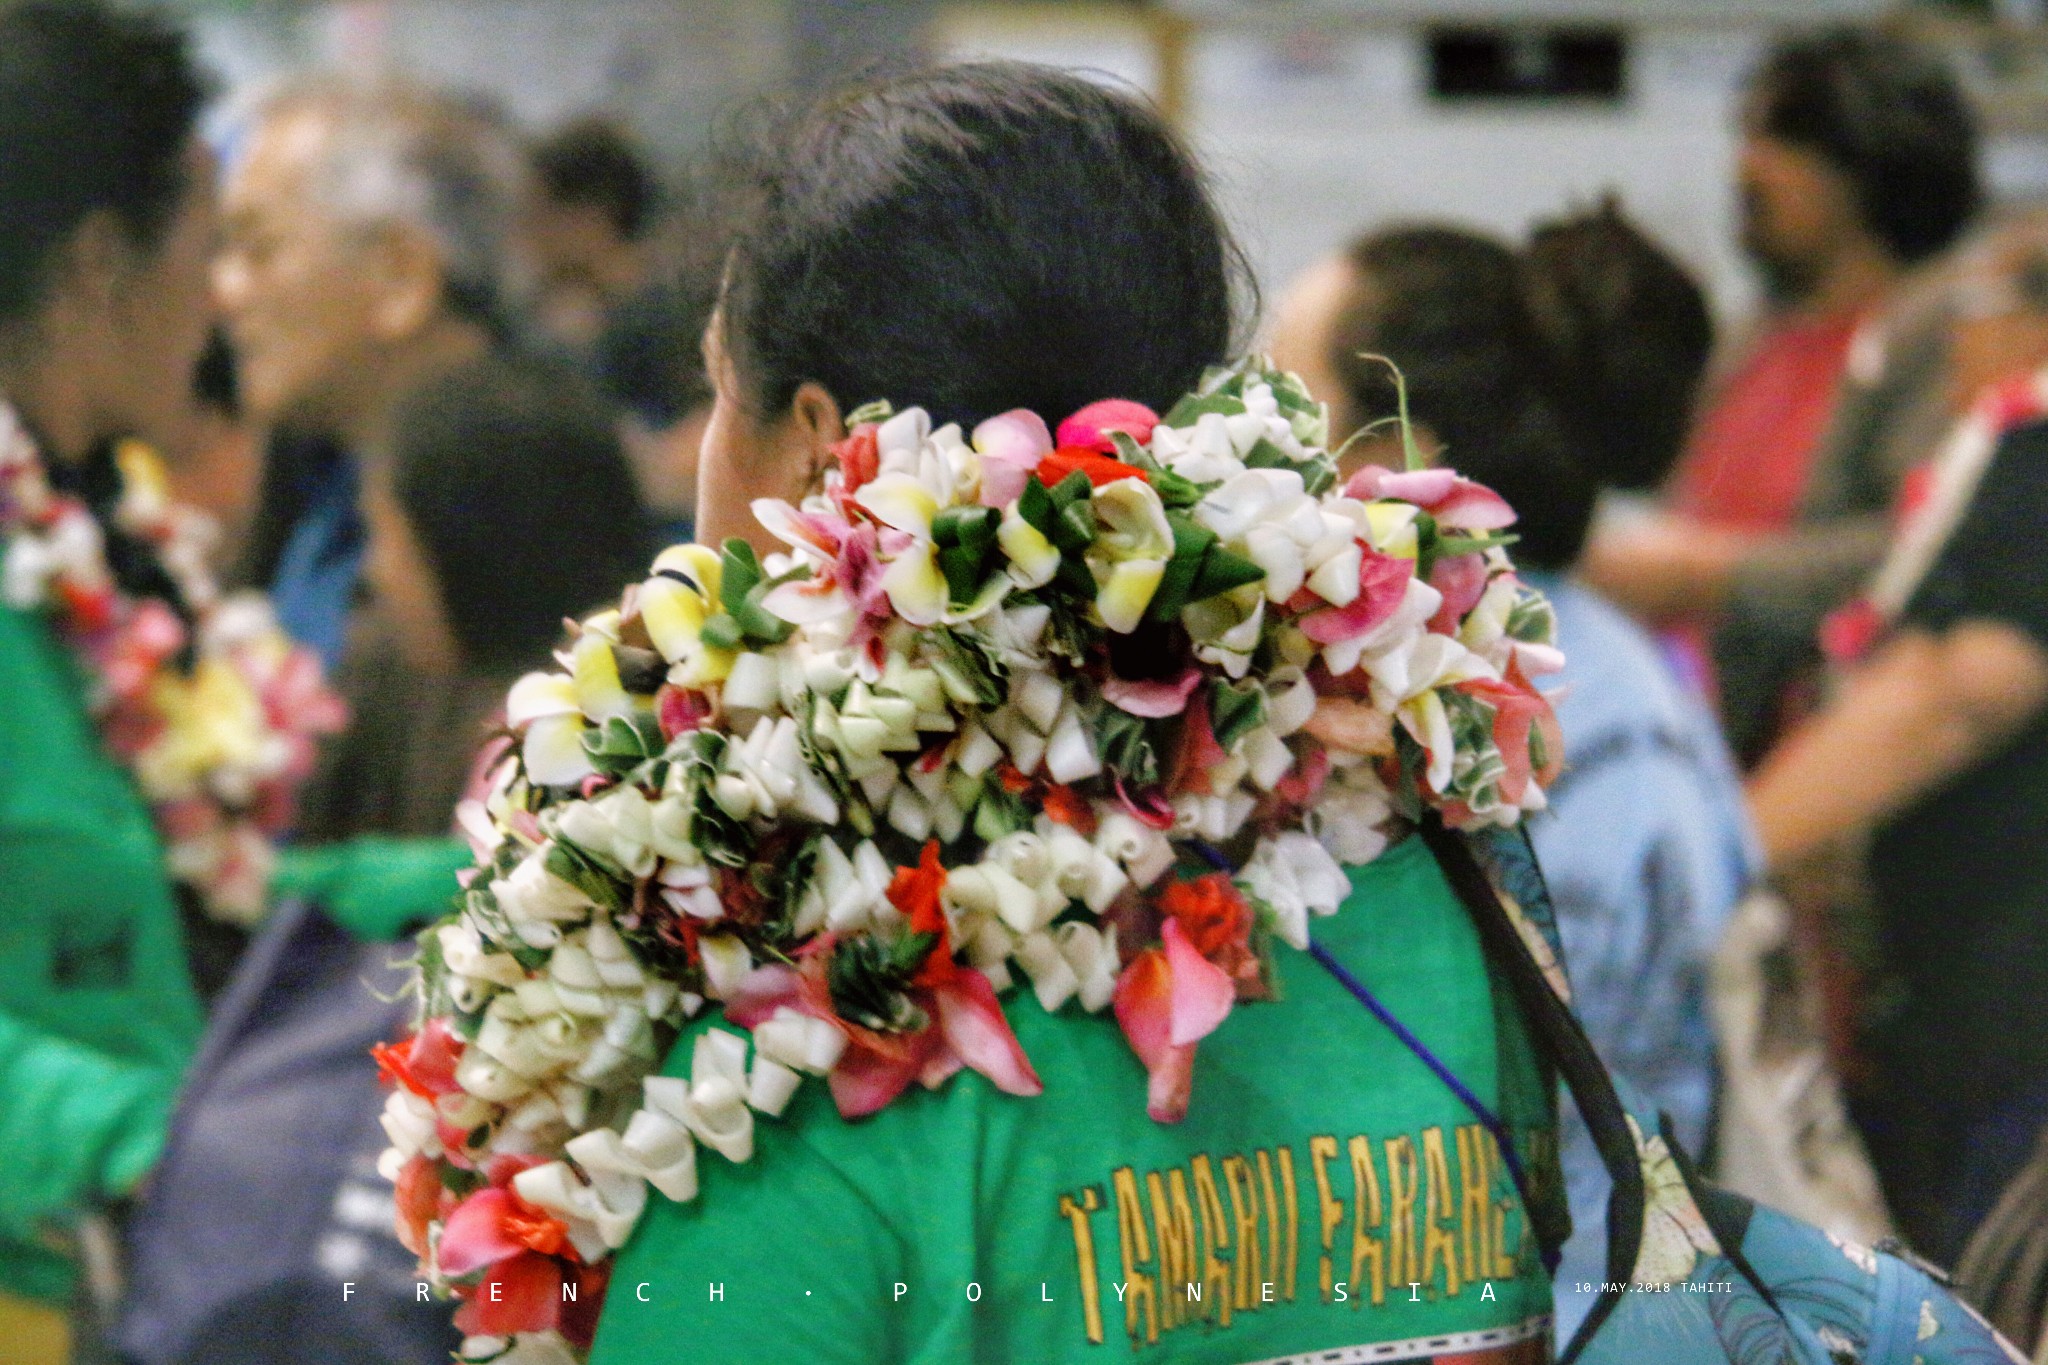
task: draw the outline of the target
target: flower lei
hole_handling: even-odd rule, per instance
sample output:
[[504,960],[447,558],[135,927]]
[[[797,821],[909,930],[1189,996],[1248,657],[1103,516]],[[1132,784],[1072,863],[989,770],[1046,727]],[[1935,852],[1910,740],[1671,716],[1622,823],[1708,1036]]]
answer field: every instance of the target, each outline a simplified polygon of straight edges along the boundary
[[209,916],[246,926],[262,916],[273,857],[272,841],[290,824],[294,791],[313,766],[316,738],[340,729],[347,711],[323,683],[318,660],[286,640],[259,594],[221,595],[205,562],[212,526],[202,513],[172,502],[158,457],[140,442],[122,441],[115,451],[123,488],[111,518],[120,529],[151,546],[196,624],[193,628],[164,600],[124,593],[108,565],[103,528],[83,500],[53,490],[37,446],[11,407],[0,401],[0,595],[12,609],[46,612],[88,679],[87,705],[109,754],[130,770],[164,842],[170,875],[191,888]]
[[[1092,404],[1052,432],[1028,411],[933,431],[923,410],[862,409],[818,496],[754,509],[789,551],[759,560],[744,542],[667,549],[619,605],[582,621],[556,672],[527,675],[511,689],[507,718],[516,742],[486,801],[463,811],[478,856],[457,911],[422,937],[419,1031],[381,1054],[400,1236],[459,1309],[466,1361],[573,1362],[589,1345],[606,1276],[654,1190],[677,1202],[696,1197],[699,1146],[737,1163],[753,1155],[755,1113],[779,1115],[806,1076],[824,1077],[842,1115],[858,1116],[970,1067],[1010,1094],[1036,1095],[1040,1082],[1004,1019],[998,995],[1027,983],[1046,1010],[1112,1011],[1149,1074],[1148,1112],[1169,1123],[1187,1110],[1196,1045],[1241,1002],[1270,995],[1272,939],[1307,947],[1310,915],[1334,914],[1350,888],[1340,864],[1368,862],[1427,807],[1455,825],[1510,824],[1539,806],[1560,754],[1551,709],[1528,679],[1561,666],[1548,603],[1517,579],[1502,548],[1513,513],[1498,496],[1444,469],[1365,470],[1340,489],[1321,408],[1295,377],[1252,362],[1215,372],[1162,418],[1128,401]],[[696,1037],[688,1079],[653,1075],[683,1021],[710,1007],[726,1022]],[[1181,870],[1176,844],[1236,872]]]

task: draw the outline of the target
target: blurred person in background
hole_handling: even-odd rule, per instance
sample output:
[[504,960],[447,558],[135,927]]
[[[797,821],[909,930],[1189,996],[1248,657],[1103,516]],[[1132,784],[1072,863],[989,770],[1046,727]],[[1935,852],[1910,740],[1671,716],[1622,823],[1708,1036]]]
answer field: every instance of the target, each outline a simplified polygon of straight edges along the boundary
[[[1651,636],[1573,575],[1601,488],[1654,486],[1676,458],[1713,335],[1698,285],[1613,205],[1538,228],[1526,253],[1454,226],[1395,227],[1370,234],[1310,272],[1282,304],[1274,351],[1280,363],[1333,378],[1332,436],[1396,414],[1395,382],[1381,355],[1400,367],[1421,447],[1507,498],[1519,514],[1512,553],[1521,572],[1551,600],[1566,658],[1557,708],[1570,761],[1529,828],[1555,903],[1577,1010],[1613,1073],[1671,1119],[1675,1135],[1697,1154],[1709,1134],[1716,1052],[1706,1007],[1706,969],[1728,914],[1748,885],[1754,860],[1735,769],[1711,716],[1670,671]],[[1570,1338],[1605,1277],[1607,1173],[1583,1121],[1565,1113],[1563,1157],[1575,1228],[1555,1280],[1559,1341]],[[1398,435],[1358,442],[1353,455],[1399,466]]]
[[538,185],[530,229],[537,273],[534,312],[542,333],[577,353],[590,353],[607,329],[612,311],[636,294],[649,276],[650,239],[660,213],[662,197],[656,178],[627,132],[610,119],[594,116],[574,120],[537,144],[532,154]]
[[179,502],[202,511],[214,522],[215,536],[212,557],[217,569],[229,569],[242,555],[263,465],[261,434],[246,420],[241,404],[232,349],[223,330],[217,327],[209,338],[193,375],[188,403],[161,442],[172,495]]
[[715,308],[731,234],[714,191],[704,188],[681,213],[660,247],[661,262],[645,287],[611,311],[596,347],[596,372],[604,391],[620,406],[622,435],[660,546],[688,542],[694,529],[697,455],[714,397],[703,354],[703,337]]
[[184,955],[180,894],[148,805],[100,732],[86,691],[94,676],[77,608],[61,604],[36,513],[41,481],[87,506],[86,526],[72,522],[72,571],[111,575],[119,601],[189,614],[152,546],[116,527],[104,493],[124,487],[110,448],[120,437],[161,437],[207,340],[206,265],[214,234],[212,159],[194,135],[203,92],[181,37],[153,20],[86,5],[29,4],[0,9],[0,360],[0,544],[8,569],[0,636],[0,920],[0,1137],[11,1157],[0,1175],[0,1355],[32,1365],[63,1360],[67,1333],[61,1307],[82,1287],[80,1230],[88,1216],[132,1195],[157,1160],[175,1091],[200,1031],[201,1011]]
[[[1812,656],[1812,629],[1882,551],[1867,519],[1846,524],[1847,540],[1831,547],[1808,540],[1794,556],[1752,562],[1751,555],[1797,523],[1816,477],[1814,459],[1833,418],[1845,369],[1907,270],[1949,246],[1973,216],[1981,200],[1973,118],[1952,74],[1935,55],[1871,30],[1841,28],[1795,37],[1770,53],[1753,79],[1745,102],[1738,176],[1743,246],[1765,286],[1766,314],[1732,353],[1706,401],[1669,491],[1668,515],[1615,525],[1595,542],[1586,565],[1592,582],[1647,620],[1723,636],[1709,652],[1703,632],[1692,637],[1703,676],[1719,697],[1723,720],[1744,762],[1754,762],[1780,729],[1787,677]],[[1803,568],[1808,591],[1790,593],[1791,573]]]
[[[444,1304],[417,1301],[413,1259],[391,1236],[392,1190],[375,1168],[385,1142],[373,1045],[397,1036],[412,1015],[393,941],[425,913],[388,878],[360,875],[345,889],[322,875],[301,878],[321,903],[287,905],[267,927],[210,1028],[159,1171],[133,1220],[132,1292],[119,1337],[131,1365],[439,1365],[456,1345]],[[424,680],[413,705],[448,711],[469,744],[422,752],[386,712],[366,714],[340,745],[343,762],[395,766],[407,811],[355,811],[354,824],[448,828],[469,776],[471,754],[499,718],[507,688],[559,643],[564,616],[580,616],[644,568],[641,507],[607,407],[585,386],[548,364],[488,356],[428,381],[398,405],[392,448],[365,465],[365,511],[371,534],[365,576],[412,677]],[[386,859],[386,850],[362,841],[334,860]],[[235,1207],[264,1210],[261,1216],[226,1216]]]
[[503,333],[524,264],[515,234],[526,181],[519,149],[495,122],[454,100],[395,83],[366,87],[314,81],[282,92],[260,107],[227,179],[224,198],[225,242],[215,267],[215,285],[238,357],[241,393],[251,417],[274,437],[245,567],[254,580],[269,585],[286,628],[336,666],[342,655],[366,545],[357,461],[391,444],[390,413],[420,383],[485,354]]
[[1899,533],[1866,598],[1834,623],[1836,650],[1859,657],[1826,707],[1786,740],[1754,777],[1750,800],[1770,865],[1788,865],[1842,840],[1864,842],[1882,980],[1861,1016],[1860,1047],[1871,1063],[1852,1107],[1901,1230],[1924,1255],[1950,1263],[2023,1162],[2048,1116],[2048,1034],[2028,1024],[2030,1008],[2048,992],[2048,831],[2048,568],[2040,533],[2048,518],[2048,248],[2048,226],[2038,219],[1992,232],[1959,260],[1948,349],[1951,399],[1964,414],[1904,509]]

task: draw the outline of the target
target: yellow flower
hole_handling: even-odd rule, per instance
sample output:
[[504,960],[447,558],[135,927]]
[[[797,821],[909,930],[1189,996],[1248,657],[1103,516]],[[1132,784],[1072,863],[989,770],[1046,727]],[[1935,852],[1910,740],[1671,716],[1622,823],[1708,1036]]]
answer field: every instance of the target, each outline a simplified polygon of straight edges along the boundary
[[1174,548],[1173,534],[1157,492],[1143,479],[1120,479],[1095,489],[1091,503],[1100,529],[1085,558],[1097,586],[1097,609],[1109,631],[1128,634],[1138,626],[1161,580]]
[[699,544],[670,547],[654,560],[654,574],[640,585],[637,601],[640,616],[656,648],[671,665],[669,680],[681,687],[699,687],[724,680],[731,673],[735,652],[707,644],[700,637],[705,622],[718,612],[722,567],[718,553]]

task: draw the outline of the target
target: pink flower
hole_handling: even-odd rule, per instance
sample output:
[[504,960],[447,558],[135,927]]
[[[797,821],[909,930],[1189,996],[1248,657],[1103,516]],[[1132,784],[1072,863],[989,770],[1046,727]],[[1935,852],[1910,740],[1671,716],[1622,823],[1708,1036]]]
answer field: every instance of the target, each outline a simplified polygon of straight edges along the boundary
[[1440,558],[1431,569],[1430,584],[1442,594],[1443,600],[1438,611],[1428,624],[1428,630],[1447,635],[1455,634],[1466,615],[1478,604],[1488,585],[1488,567],[1484,556],[1477,552]]
[[[1562,768],[1563,740],[1551,703],[1519,676],[1519,671],[1511,665],[1508,680],[1475,679],[1458,684],[1459,690],[1484,701],[1494,708],[1493,738],[1507,769],[1499,783],[1502,799],[1518,805],[1532,780],[1548,784]],[[1546,763],[1540,772],[1534,769],[1530,743],[1532,731],[1540,734],[1545,746]]]
[[1105,700],[1130,714],[1145,718],[1164,718],[1180,714],[1186,708],[1189,697],[1202,680],[1201,670],[1189,668],[1173,681],[1143,680],[1128,680],[1111,674],[1102,684],[1102,694]]
[[982,457],[980,500],[985,507],[1006,508],[1020,497],[1027,480],[1045,454],[1053,450],[1053,442],[1042,417],[1021,407],[980,422],[972,434],[972,444]]
[[1412,471],[1393,471],[1377,465],[1366,465],[1346,484],[1345,495],[1366,500],[1397,499],[1415,504],[1427,512],[1445,529],[1479,531],[1503,529],[1517,520],[1510,505],[1496,493],[1443,467]]
[[1159,420],[1156,414],[1142,404],[1127,400],[1109,399],[1089,404],[1064,420],[1058,428],[1057,443],[1059,447],[1084,447],[1108,454],[1116,450],[1110,433],[1121,432],[1128,435],[1141,446],[1148,442]]
[[1413,560],[1381,554],[1362,545],[1358,596],[1344,607],[1327,607],[1304,615],[1298,623],[1304,634],[1317,644],[1331,644],[1365,635],[1392,617],[1403,601],[1415,568]]
[[1177,1122],[1185,1116],[1191,1094],[1195,1045],[1217,1027],[1232,1009],[1237,993],[1230,977],[1196,951],[1176,919],[1168,918],[1162,928],[1163,947],[1144,950],[1126,966],[1117,983],[1113,1002],[1117,1020],[1148,1073],[1148,1114],[1158,1122]]

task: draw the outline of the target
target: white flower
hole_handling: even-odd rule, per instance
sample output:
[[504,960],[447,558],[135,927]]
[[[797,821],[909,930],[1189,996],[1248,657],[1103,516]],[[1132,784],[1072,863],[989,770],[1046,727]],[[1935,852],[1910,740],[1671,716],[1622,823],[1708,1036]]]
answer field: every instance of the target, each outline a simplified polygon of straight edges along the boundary
[[1324,848],[1341,864],[1360,867],[1375,860],[1389,844],[1384,828],[1393,815],[1390,798],[1366,766],[1347,769],[1342,779],[1331,781],[1309,815],[1308,824]]
[[1337,862],[1314,837],[1293,830],[1262,838],[1236,879],[1248,893],[1267,904],[1276,913],[1280,937],[1298,949],[1308,948],[1308,914],[1333,915],[1351,890],[1349,880]]

